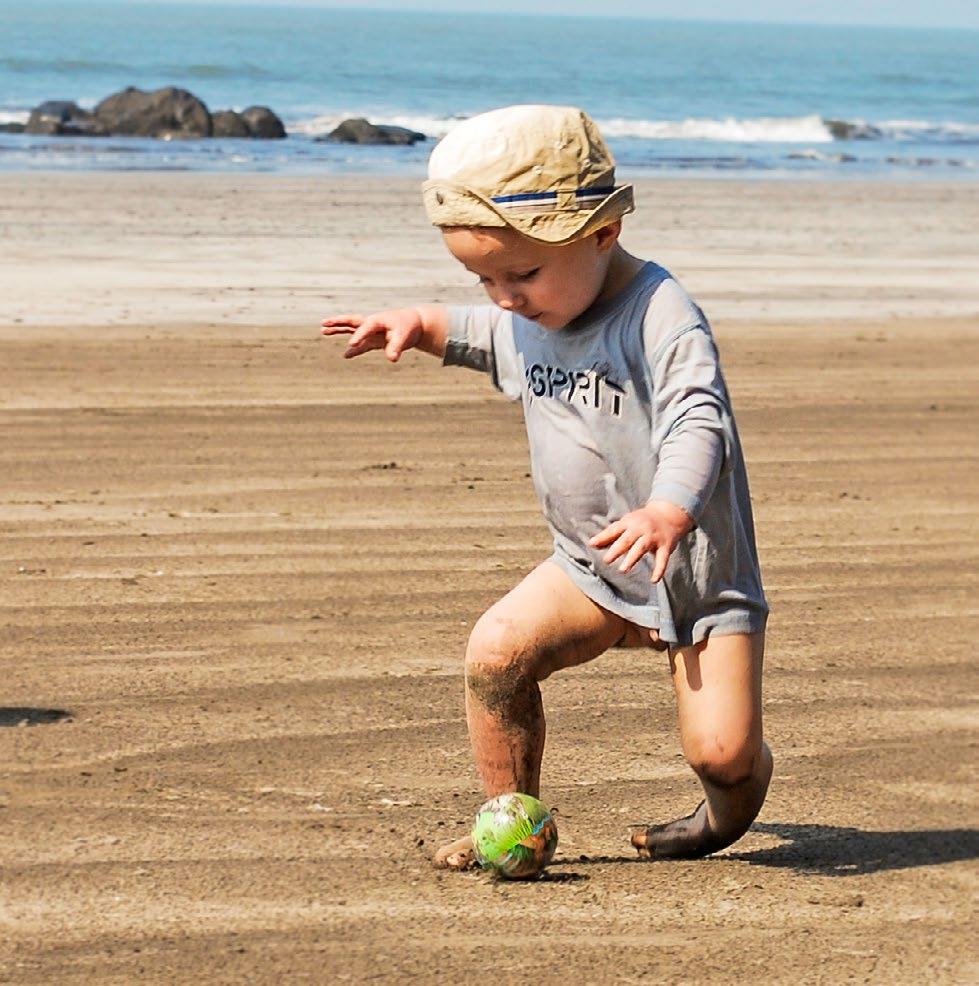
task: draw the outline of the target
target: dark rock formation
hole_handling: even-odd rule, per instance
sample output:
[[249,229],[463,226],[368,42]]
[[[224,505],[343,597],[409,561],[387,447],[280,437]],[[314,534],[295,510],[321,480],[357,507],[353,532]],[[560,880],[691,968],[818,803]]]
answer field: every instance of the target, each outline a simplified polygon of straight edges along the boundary
[[410,145],[426,139],[425,134],[402,127],[389,125],[375,125],[362,118],[346,119],[328,135],[317,137],[317,141],[364,144]]
[[251,136],[257,139],[285,139],[286,131],[281,119],[272,110],[263,106],[249,106],[241,114]]
[[0,125],[0,132],[60,135],[136,136],[167,139],[215,137],[229,137],[263,139],[284,139],[287,135],[281,119],[268,107],[250,106],[240,114],[230,110],[220,111],[212,116],[203,102],[187,90],[171,87],[149,92],[129,87],[104,99],[90,113],[72,102],[64,100],[47,101],[34,109],[26,126],[16,123]]
[[95,108],[94,114],[98,125],[105,132],[113,135],[150,137],[168,139],[207,137],[212,133],[211,115],[203,102],[186,90],[170,87],[150,92],[129,87],[102,100]]
[[854,122],[843,120],[828,119],[823,121],[836,140],[860,140],[877,139],[881,137],[881,131],[875,126],[862,122]]
[[88,136],[101,134],[102,132],[93,114],[80,108],[73,102],[65,100],[50,100],[41,104],[32,111],[26,126],[21,126],[22,131],[30,134]]
[[229,110],[223,110],[212,113],[212,136],[216,138],[249,138],[251,134],[247,124],[239,113]]

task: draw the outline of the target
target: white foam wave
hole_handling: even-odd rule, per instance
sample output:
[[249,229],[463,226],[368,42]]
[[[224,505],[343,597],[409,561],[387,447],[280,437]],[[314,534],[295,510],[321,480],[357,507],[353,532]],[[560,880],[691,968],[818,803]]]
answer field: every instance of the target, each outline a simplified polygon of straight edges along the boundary
[[632,120],[618,118],[599,121],[599,125],[605,136],[623,138],[701,140],[744,143],[765,142],[796,143],[794,142],[817,143],[832,142],[833,137],[822,118],[817,115],[785,118],[771,117],[741,119],[730,117],[721,119],[705,118],[688,118],[681,121]]
[[[716,118],[688,118],[681,120],[658,120],[615,118],[597,119],[605,137],[623,139],[703,141],[725,143],[795,143],[808,145],[834,143],[834,133],[829,121],[815,114],[800,117]],[[833,120],[839,139],[878,139],[935,143],[979,142],[979,124],[914,120],[893,120],[880,122]],[[288,132],[313,136],[328,133],[343,120],[352,117],[365,117],[375,124],[391,124],[422,132],[430,138],[440,139],[467,117],[406,114],[379,114],[353,110],[287,122]]]
[[[817,114],[804,117],[741,119],[731,117],[722,119],[692,118],[677,121],[614,118],[597,120],[602,131],[607,137],[658,140],[680,139],[685,140],[706,140],[722,142],[795,142],[814,143],[831,142],[833,137],[823,120]],[[352,112],[325,115],[289,123],[289,132],[314,135],[328,132],[348,116],[366,116],[373,123],[385,123],[406,127],[440,140],[466,117],[452,117],[397,114],[385,116]]]
[[890,120],[881,122],[876,125],[883,135],[889,138],[899,140],[929,140],[953,142],[979,142],[979,124],[964,123],[952,121]]
[[12,123],[27,124],[30,115],[30,111],[18,111],[0,110],[0,124],[7,124]]
[[303,119],[286,122],[288,133],[302,134],[316,136],[328,133],[334,129],[344,120],[352,118],[362,117],[374,124],[383,124],[399,126],[424,133],[429,137],[439,139],[447,134],[451,128],[465,117],[444,117],[367,113],[360,111],[343,112],[319,115],[309,119]]
[[315,136],[328,133],[338,125],[344,117],[340,115],[320,115],[310,119],[284,121],[288,133],[295,134],[304,134]]

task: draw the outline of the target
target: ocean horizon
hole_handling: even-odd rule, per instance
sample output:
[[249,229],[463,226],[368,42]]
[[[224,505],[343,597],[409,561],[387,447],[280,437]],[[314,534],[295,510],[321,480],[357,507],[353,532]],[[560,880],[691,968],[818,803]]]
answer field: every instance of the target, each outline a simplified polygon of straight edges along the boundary
[[[283,119],[289,136],[283,141],[208,139],[166,142],[135,138],[90,138],[0,134],[0,170],[164,170],[421,175],[434,143],[459,121],[490,108],[520,101],[582,105],[600,124],[624,174],[762,177],[906,177],[979,178],[979,30],[851,27],[539,15],[452,14],[248,5],[74,3],[40,0],[29,5],[0,5],[0,123],[25,123],[32,108],[49,99],[73,100],[86,109],[128,85],[150,90],[171,85],[191,90],[213,111],[266,104]],[[315,141],[350,116],[408,127],[428,137],[412,147],[363,147]]]

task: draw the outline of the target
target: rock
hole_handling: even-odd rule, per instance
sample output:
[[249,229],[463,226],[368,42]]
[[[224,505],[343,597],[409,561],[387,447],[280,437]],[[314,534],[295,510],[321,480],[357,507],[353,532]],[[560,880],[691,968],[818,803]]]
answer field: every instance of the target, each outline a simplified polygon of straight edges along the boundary
[[203,102],[187,90],[171,87],[148,92],[132,86],[104,98],[91,114],[67,100],[50,100],[35,108],[26,125],[15,123],[0,125],[0,132],[41,134],[135,136],[167,139],[215,137],[229,137],[263,139],[284,139],[287,135],[281,119],[267,106],[250,106],[240,114],[229,109],[211,115]]
[[880,129],[864,122],[853,122],[842,120],[829,119],[823,121],[836,140],[858,140],[877,139],[881,137]]
[[246,122],[239,113],[231,110],[216,111],[212,116],[212,136],[216,138],[249,138],[251,134]]
[[285,128],[280,118],[269,108],[262,106],[249,106],[241,114],[251,136],[257,139],[283,139],[287,136]]
[[152,137],[166,139],[208,137],[212,132],[212,118],[204,103],[187,90],[169,87],[148,93],[131,86],[101,101],[95,108],[95,118],[102,130],[110,135]]
[[78,107],[76,103],[65,100],[49,100],[36,107],[31,113],[27,125],[21,129],[28,134],[51,135],[68,135],[75,136],[98,135],[102,132],[93,114]]
[[363,118],[351,118],[344,121],[329,134],[315,139],[319,141],[364,144],[409,145],[427,139],[425,134],[402,127],[389,125],[375,125]]

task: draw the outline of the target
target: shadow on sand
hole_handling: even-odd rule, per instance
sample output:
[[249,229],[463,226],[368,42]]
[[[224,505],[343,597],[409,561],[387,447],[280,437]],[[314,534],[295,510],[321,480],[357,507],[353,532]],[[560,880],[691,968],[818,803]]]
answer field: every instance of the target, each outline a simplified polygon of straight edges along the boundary
[[956,829],[893,831],[867,831],[855,828],[808,824],[755,823],[751,831],[777,836],[785,841],[778,846],[746,852],[729,852],[726,857],[757,865],[788,868],[798,873],[841,877],[933,865],[979,858],[979,829],[962,828]]
[[[751,831],[775,836],[783,840],[782,844],[770,848],[748,851],[729,851],[715,858],[716,862],[735,860],[757,865],[791,869],[798,874],[842,877],[941,864],[979,858],[979,829],[956,829],[905,831],[868,831],[847,827],[807,824],[755,823]],[[572,867],[629,862],[648,865],[651,861],[634,856],[596,856],[557,860],[554,865]]]
[[20,707],[0,707],[0,727],[34,726],[59,722],[71,719],[71,713],[65,710],[46,708]]

